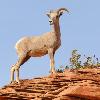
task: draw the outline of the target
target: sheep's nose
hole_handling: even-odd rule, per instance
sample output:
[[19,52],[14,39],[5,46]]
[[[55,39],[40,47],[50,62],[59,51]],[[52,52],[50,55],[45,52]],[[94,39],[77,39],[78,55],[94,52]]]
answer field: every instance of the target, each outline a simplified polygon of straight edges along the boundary
[[53,23],[53,21],[49,19],[50,25],[54,24]]
[[49,20],[50,23],[52,23],[52,20]]

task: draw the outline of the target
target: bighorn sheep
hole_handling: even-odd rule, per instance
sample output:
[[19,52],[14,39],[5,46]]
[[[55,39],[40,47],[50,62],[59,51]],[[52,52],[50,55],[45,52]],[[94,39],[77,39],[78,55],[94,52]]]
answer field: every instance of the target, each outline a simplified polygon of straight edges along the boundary
[[15,46],[18,56],[18,60],[16,64],[11,67],[11,82],[15,81],[14,80],[14,73],[16,70],[16,82],[20,83],[19,82],[19,70],[20,66],[26,62],[30,57],[38,57],[43,56],[47,54],[49,55],[50,59],[50,61],[51,73],[55,73],[54,62],[54,55],[56,50],[60,47],[61,43],[61,38],[60,40],[61,35],[60,31],[59,20],[60,17],[63,13],[65,11],[70,12],[65,8],[61,8],[53,11],[49,11],[51,12],[47,13],[48,18],[49,16],[49,21],[52,28],[52,30],[51,31],[44,34],[40,36],[26,37],[23,38],[18,41]]

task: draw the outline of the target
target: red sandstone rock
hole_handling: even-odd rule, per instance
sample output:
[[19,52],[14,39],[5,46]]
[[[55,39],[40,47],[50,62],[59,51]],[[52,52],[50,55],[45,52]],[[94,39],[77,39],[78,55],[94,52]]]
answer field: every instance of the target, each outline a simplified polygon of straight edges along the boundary
[[76,70],[70,71],[72,70],[67,70],[63,73],[57,73],[57,74],[45,77],[30,79],[29,81],[28,79],[24,80],[20,80],[20,84],[15,83],[4,86],[1,90],[0,88],[0,100],[100,100],[100,69],[99,69],[93,68],[95,69],[84,69]]

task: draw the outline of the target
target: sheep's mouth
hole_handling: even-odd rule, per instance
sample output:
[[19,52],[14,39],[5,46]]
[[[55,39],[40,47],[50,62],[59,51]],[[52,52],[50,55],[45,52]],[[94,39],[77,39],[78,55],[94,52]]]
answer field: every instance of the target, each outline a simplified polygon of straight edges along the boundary
[[50,22],[50,25],[53,25],[53,22]]
[[50,23],[50,25],[53,25],[53,23]]

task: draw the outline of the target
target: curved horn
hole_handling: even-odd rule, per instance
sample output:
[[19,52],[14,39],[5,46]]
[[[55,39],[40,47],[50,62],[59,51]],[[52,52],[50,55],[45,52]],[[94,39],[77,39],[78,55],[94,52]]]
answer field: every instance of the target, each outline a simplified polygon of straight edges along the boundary
[[60,11],[67,11],[69,14],[69,11],[65,8],[61,8],[57,10],[58,14]]

